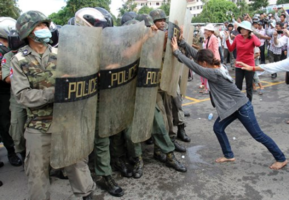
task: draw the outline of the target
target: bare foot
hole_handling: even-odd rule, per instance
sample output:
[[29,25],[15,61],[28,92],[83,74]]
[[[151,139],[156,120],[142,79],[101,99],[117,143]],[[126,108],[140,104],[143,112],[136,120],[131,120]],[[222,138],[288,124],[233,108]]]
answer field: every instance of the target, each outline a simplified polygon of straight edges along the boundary
[[235,160],[235,158],[229,158],[231,159],[228,158],[223,157],[216,159],[215,163],[216,162],[218,163],[229,162],[234,162]]
[[286,121],[287,124],[289,124],[289,121]]
[[283,162],[277,162],[273,163],[270,167],[270,169],[277,170],[281,169],[282,168],[287,165],[288,161],[287,160]]

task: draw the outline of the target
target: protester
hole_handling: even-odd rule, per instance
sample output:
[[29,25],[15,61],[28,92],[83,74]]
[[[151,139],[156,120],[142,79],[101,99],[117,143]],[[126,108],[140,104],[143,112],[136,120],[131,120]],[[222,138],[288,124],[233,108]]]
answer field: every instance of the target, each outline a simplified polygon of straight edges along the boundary
[[270,153],[272,154],[276,161],[270,167],[270,169],[278,170],[286,166],[288,162],[285,157],[285,156],[274,141],[261,130],[255,116],[252,105],[248,98],[233,84],[233,80],[226,69],[220,65],[220,61],[214,57],[213,53],[208,49],[197,51],[182,40],[179,45],[186,50],[186,54],[192,56],[196,62],[186,57],[178,48],[177,38],[173,37],[171,45],[175,56],[188,67],[194,71],[195,73],[208,79],[210,86],[211,100],[213,105],[216,109],[219,116],[216,120],[214,126],[214,131],[220,143],[224,156],[217,159],[216,163],[229,162],[234,162],[235,158],[225,131],[228,125],[237,119],[241,122],[254,139],[266,146]]
[[[217,59],[221,60],[220,58],[219,49],[218,40],[216,36],[214,34],[215,30],[215,26],[214,28],[213,24],[209,24],[203,29],[205,30],[204,34],[206,38],[205,48],[208,49],[212,50],[214,54]],[[204,88],[201,92],[201,93],[206,94],[208,94],[208,82],[206,78],[201,77],[201,79],[204,84]]]
[[[251,34],[252,30],[251,28],[251,24],[247,21],[243,21],[238,27],[238,31],[241,35],[236,36],[232,44],[231,45],[229,39],[229,35],[230,34],[226,33],[226,43],[228,47],[229,51],[237,50],[237,56],[236,61],[242,61],[249,64],[254,65],[254,47],[256,46],[260,47],[260,41],[256,36]],[[247,97],[248,97],[250,101],[252,101],[253,91],[253,81],[254,73],[250,72],[244,72],[236,63],[236,72],[235,70],[236,78],[236,84],[239,89],[242,90],[242,87],[244,76],[246,80],[246,85]]]

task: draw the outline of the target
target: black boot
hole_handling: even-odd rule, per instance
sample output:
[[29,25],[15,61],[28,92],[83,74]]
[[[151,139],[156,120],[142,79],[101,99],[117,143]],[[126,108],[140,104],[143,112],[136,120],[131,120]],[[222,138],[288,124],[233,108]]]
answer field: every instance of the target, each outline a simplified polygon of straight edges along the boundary
[[93,192],[88,195],[84,197],[83,196],[83,200],[93,200]]
[[140,157],[136,157],[132,159],[133,169],[133,177],[136,179],[140,178],[141,176],[142,178],[143,172],[143,168],[144,164],[143,161],[142,156],[138,156]]
[[124,195],[124,193],[121,187],[119,187],[112,177],[111,175],[107,176],[103,176],[104,182],[105,183],[107,192],[113,196],[118,197],[120,197]]
[[275,74],[271,74],[271,78],[273,79],[277,78],[277,73],[273,73]]
[[175,151],[178,152],[186,152],[186,148],[177,142],[175,138],[171,138],[172,141],[175,147]]
[[177,139],[178,137],[181,141],[186,142],[190,142],[191,140],[187,135],[185,131],[184,124],[180,125],[178,125]]
[[8,159],[11,165],[16,166],[21,166],[22,164],[22,160],[18,157],[16,153],[15,152],[11,154],[8,154]]
[[4,166],[4,163],[0,161],[0,168]]
[[153,144],[153,140],[152,137],[150,138],[144,142],[148,145],[152,145]]
[[186,172],[187,170],[187,168],[176,159],[174,154],[172,153],[174,152],[171,152],[167,154],[166,164],[167,166],[172,168],[176,170],[177,171],[182,172]]
[[121,158],[117,158],[113,161],[113,165],[114,169],[115,169],[120,172],[123,177],[127,177],[128,178],[132,177],[132,173],[127,167],[124,160],[125,160],[124,158],[120,157]]
[[190,113],[185,111],[184,112],[184,116],[186,117],[190,117]]
[[4,182],[0,181],[0,187],[4,184],[2,183]]
[[162,152],[161,151],[159,148],[155,147],[154,152],[154,158],[159,161],[161,162],[165,162],[166,160],[166,154],[165,154]]

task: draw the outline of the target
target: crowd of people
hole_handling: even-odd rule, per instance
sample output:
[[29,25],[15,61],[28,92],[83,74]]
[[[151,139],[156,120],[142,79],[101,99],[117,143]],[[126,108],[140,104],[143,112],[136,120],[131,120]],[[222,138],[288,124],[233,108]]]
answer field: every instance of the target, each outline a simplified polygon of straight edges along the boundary
[[[0,133],[2,141],[8,153],[8,160],[12,166],[21,166],[25,162],[25,172],[28,177],[28,194],[30,200],[50,199],[49,187],[51,135],[50,128],[53,118],[53,108],[55,92],[55,79],[54,74],[57,67],[58,27],[42,13],[37,11],[30,11],[21,15],[17,20],[7,17],[0,17],[0,56],[1,60],[0,103],[1,120],[0,125]],[[285,156],[274,141],[261,130],[256,119],[251,102],[256,83],[260,88],[259,95],[264,92],[255,70],[262,70],[256,65],[265,64],[265,48],[267,48],[270,62],[276,62],[287,56],[288,33],[286,28],[288,16],[286,11],[279,17],[276,9],[276,15],[267,17],[263,14],[254,16],[252,20],[248,14],[231,23],[226,22],[223,27],[216,27],[212,24],[205,25],[203,36],[200,29],[195,31],[193,41],[186,41],[181,33],[178,38],[174,37],[170,42],[173,50],[172,55],[201,77],[201,93],[210,95],[212,103],[219,115],[213,128],[222,149],[223,157],[217,158],[216,163],[236,161],[225,132],[226,127],[238,118],[255,140],[263,144],[272,154],[276,162],[269,167],[276,170],[283,168],[287,163]],[[113,196],[120,197],[124,195],[122,188],[116,183],[112,176],[112,168],[120,172],[123,177],[141,178],[143,174],[143,165],[141,143],[133,143],[129,135],[129,127],[112,137],[100,137],[97,127],[95,132],[94,151],[89,157],[94,163],[94,173],[98,176],[102,176],[107,190]],[[159,88],[155,105],[154,119],[151,131],[151,138],[144,142],[148,145],[154,144],[154,158],[179,172],[187,172],[186,166],[178,161],[173,152],[186,152],[186,148],[177,140],[189,143],[192,139],[186,134],[185,127],[184,112],[182,108],[181,95],[172,96]],[[74,195],[86,200],[93,199],[93,192],[96,186],[88,166],[88,158],[84,158],[74,164],[58,170],[61,176],[69,179]],[[168,38],[168,25],[166,21],[167,17],[163,10],[155,9],[148,15],[138,15],[132,11],[124,14],[121,21],[123,26],[128,26],[144,21],[145,26],[153,32],[164,31],[164,52]],[[68,21],[68,25],[106,28],[114,26],[113,19],[109,12],[102,8],[82,8]],[[227,70],[235,70],[236,76],[236,84],[229,74]],[[247,96],[240,92],[245,77]],[[272,74],[272,79],[277,77],[276,70]],[[172,129],[177,126],[177,133]]]

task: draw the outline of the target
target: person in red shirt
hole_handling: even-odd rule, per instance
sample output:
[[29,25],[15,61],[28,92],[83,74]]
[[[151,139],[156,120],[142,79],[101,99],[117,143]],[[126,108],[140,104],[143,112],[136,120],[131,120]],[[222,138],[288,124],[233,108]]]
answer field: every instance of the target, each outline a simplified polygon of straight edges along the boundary
[[[253,66],[255,62],[254,61],[254,50],[255,46],[259,47],[261,44],[260,40],[254,35],[252,34],[251,23],[247,21],[244,21],[239,24],[238,31],[241,34],[236,36],[232,44],[231,45],[228,39],[229,35],[227,33],[226,36],[226,43],[230,52],[234,51],[236,48],[237,54],[236,61],[242,62],[251,66]],[[236,64],[236,68],[235,73],[236,78],[235,83],[237,87],[242,91],[242,87],[244,76],[246,80],[246,87],[247,97],[248,97],[250,101],[252,101],[253,89],[253,82],[254,72],[251,72],[242,70],[240,65]]]

